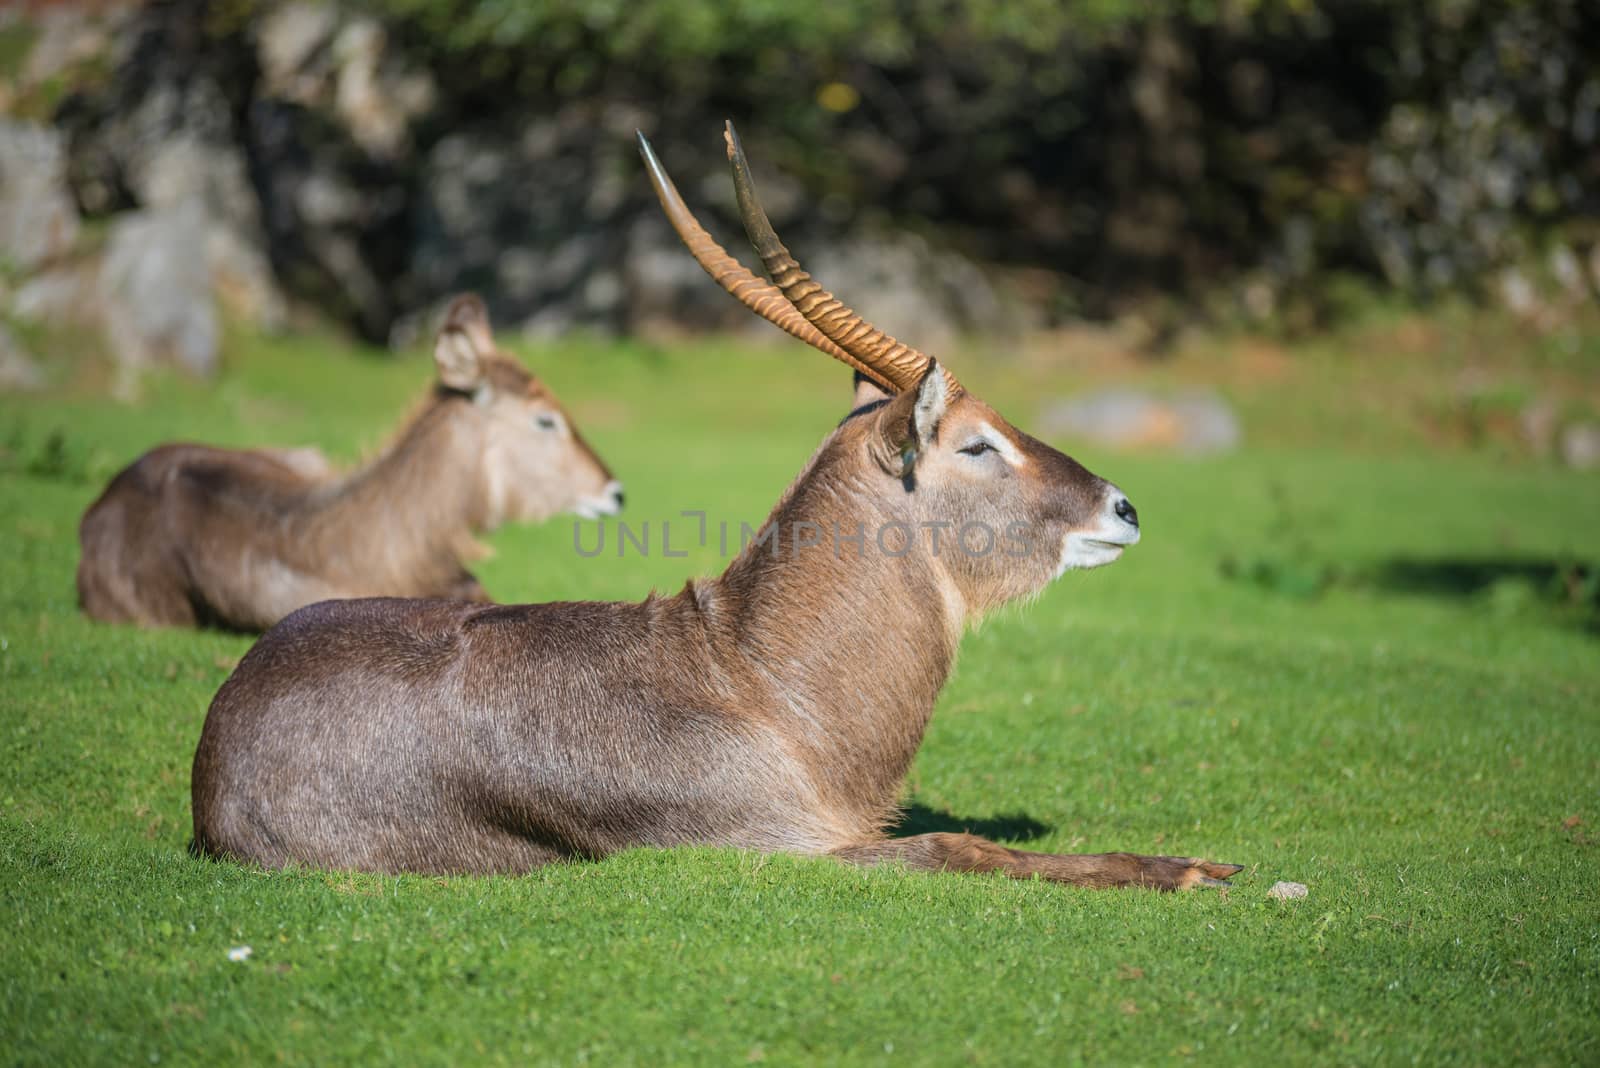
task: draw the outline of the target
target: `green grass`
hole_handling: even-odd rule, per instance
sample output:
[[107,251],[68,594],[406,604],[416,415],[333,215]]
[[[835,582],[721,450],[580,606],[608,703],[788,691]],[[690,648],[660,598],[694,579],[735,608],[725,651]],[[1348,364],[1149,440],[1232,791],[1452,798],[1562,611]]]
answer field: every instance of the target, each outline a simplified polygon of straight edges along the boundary
[[[907,788],[911,830],[969,827],[1026,848],[1196,853],[1249,865],[1229,894],[1092,893],[991,878],[932,876],[713,850],[644,851],[511,879],[384,877],[251,870],[189,857],[188,766],[209,699],[249,639],[212,633],[156,633],[88,624],[74,608],[75,522],[109,474],[160,439],[320,445],[347,459],[379,444],[427,378],[424,360],[382,361],[323,342],[237,340],[230,372],[211,387],[161,377],[137,406],[116,406],[83,386],[0,403],[0,1042],[15,1064],[383,1060],[429,1063],[1151,1063],[1193,1057],[1341,1062],[1596,1063],[1600,1051],[1600,644],[1584,607],[1552,602],[1515,568],[1594,559],[1600,504],[1596,479],[1485,451],[1365,453],[1338,435],[1344,395],[1300,374],[1246,413],[1277,408],[1289,432],[1222,460],[1075,453],[1130,492],[1147,538],[1114,568],[1065,578],[1032,606],[1004,611],[968,637]],[[575,343],[528,353],[626,483],[632,523],[700,508],[735,525],[760,518],[844,408],[845,374],[797,347],[674,349]],[[565,521],[500,532],[478,574],[500,599],[637,598],[717,567],[715,555],[579,558]],[[972,362],[963,377],[1025,428],[1064,377]],[[1223,560],[1295,560],[1368,580],[1286,591],[1224,575]],[[1381,580],[1396,560],[1442,579],[1400,589]],[[1278,878],[1309,884],[1307,900],[1280,904],[1264,896]]]

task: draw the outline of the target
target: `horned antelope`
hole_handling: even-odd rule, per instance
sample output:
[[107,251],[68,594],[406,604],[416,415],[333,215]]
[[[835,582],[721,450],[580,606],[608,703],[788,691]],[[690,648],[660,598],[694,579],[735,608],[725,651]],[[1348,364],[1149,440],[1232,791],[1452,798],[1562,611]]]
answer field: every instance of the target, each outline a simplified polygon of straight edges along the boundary
[[[969,620],[1006,601],[1036,592],[1068,569],[1108,565],[1139,538],[1136,512],[1116,487],[1011,425],[928,357],[865,324],[803,272],[771,231],[730,123],[727,140],[743,222],[772,282],[744,270],[696,222],[642,136],[639,143],[660,201],[698,262],[751,309],[859,372],[857,403],[778,502],[764,529],[717,578],[691,580],[679,594],[632,603],[568,603],[489,607],[446,601],[366,600],[320,603],[293,614],[259,640],[212,701],[191,776],[196,846],[203,852],[277,867],[293,864],[380,871],[519,873],[553,861],[600,857],[630,847],[699,843],[825,856],[862,865],[894,860],[915,869],[1002,873],[1090,887],[1217,885],[1239,867],[1183,857],[1027,853],[963,833],[887,838],[905,777]],[[936,552],[924,533],[952,518],[1026,531],[1029,553]],[[786,533],[799,528],[898,533],[803,548]]]
[[489,598],[460,560],[476,546],[471,536],[506,521],[542,519],[566,510],[593,517],[618,512],[623,499],[620,485],[540,381],[494,344],[486,308],[478,297],[464,294],[449,307],[433,351],[438,381],[390,447],[370,463],[341,477],[316,449],[239,451],[183,443],[157,446],[118,474],[81,520],[77,581],[81,606],[93,618],[155,626],[217,625],[239,629],[264,629],[299,607],[326,599],[385,595],[450,597],[482,602]]

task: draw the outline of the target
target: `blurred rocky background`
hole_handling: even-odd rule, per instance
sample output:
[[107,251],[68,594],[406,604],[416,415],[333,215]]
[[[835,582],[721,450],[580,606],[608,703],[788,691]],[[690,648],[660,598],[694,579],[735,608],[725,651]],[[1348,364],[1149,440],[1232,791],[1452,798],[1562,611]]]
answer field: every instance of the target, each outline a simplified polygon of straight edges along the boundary
[[[929,346],[973,334],[992,342],[1073,322],[1131,323],[1151,352],[1191,323],[1246,320],[1306,331],[1337,317],[1352,291],[1392,291],[1420,301],[1451,293],[1504,304],[1538,330],[1600,293],[1600,5],[1579,0],[1351,0],[1063,1],[650,0],[526,3],[521,0],[234,0],[214,3],[25,3],[0,10],[0,385],[33,382],[38,358],[19,338],[39,322],[101,332],[127,377],[160,360],[208,373],[229,316],[272,330],[314,313],[380,343],[409,344],[441,300],[463,288],[483,292],[501,326],[536,333],[760,328],[701,276],[659,216],[634,153],[634,129],[649,134],[689,200],[730,248],[741,253],[719,133],[725,116],[739,122],[776,226],[811,269],[885,327]],[[1195,397],[1172,400],[1150,425],[1186,441],[1170,411],[1198,412],[1200,449],[1232,441],[1237,430]],[[1096,416],[1061,408],[1064,425],[1092,425]]]

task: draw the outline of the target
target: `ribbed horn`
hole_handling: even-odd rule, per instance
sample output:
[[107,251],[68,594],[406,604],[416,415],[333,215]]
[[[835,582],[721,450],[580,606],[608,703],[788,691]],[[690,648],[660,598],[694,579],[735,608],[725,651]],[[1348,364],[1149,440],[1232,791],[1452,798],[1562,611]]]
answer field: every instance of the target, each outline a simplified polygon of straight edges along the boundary
[[[868,368],[876,381],[887,380],[896,392],[915,388],[929,365],[930,357],[873,327],[831,294],[802,269],[776,235],[756,195],[749,167],[731,119],[726,125],[725,136],[741,218],[749,238],[774,285],[797,310],[827,338]],[[944,372],[949,396],[960,394],[962,388],[949,371]]]
[[711,237],[690,211],[644,135],[638,132],[638,145],[653,187],[665,214],[682,241],[702,268],[723,288],[748,308],[793,336],[847,364],[892,392],[897,388],[880,372],[851,355],[826,337],[802,315],[774,285],[745,268]]

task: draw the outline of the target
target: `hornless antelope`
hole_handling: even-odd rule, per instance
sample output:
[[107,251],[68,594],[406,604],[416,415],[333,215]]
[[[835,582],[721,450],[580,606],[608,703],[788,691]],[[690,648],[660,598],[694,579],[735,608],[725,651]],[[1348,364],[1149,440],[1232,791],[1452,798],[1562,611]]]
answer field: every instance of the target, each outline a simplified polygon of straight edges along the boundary
[[[826,439],[751,542],[719,578],[691,580],[678,595],[635,603],[573,603],[488,607],[445,601],[362,600],[317,604],[293,614],[258,641],[211,703],[191,777],[197,848],[274,868],[294,864],[394,872],[522,872],[552,861],[600,857],[630,847],[698,843],[827,856],[862,865],[894,860],[924,870],[995,871],[1089,887],[1215,885],[1239,868],[1192,858],[1025,853],[967,834],[933,833],[892,840],[884,835],[967,621],[1006,601],[1036,592],[1066,570],[1109,564],[1140,537],[1135,512],[1119,489],[1009,424],[928,358],[871,328],[806,276],[771,231],[730,124],[727,140],[744,224],[775,285],[744,271],[694,220],[641,136],[641,148],[663,207],[698,260],[721,284],[758,313],[858,370],[860,404]],[[976,522],[1017,535],[1011,552],[939,551],[926,534]],[[844,531],[842,540],[816,542],[815,531]]]
[[468,294],[451,303],[433,353],[439,379],[422,407],[385,454],[341,479],[317,450],[237,451],[181,443],[156,447],[118,474],[81,520],[78,589],[83,611],[98,619],[156,626],[218,625],[238,629],[264,629],[299,607],[326,599],[385,595],[453,597],[482,602],[489,598],[460,560],[476,547],[471,535],[510,520],[537,520],[568,509],[587,516],[615,514],[622,504],[622,490],[543,384],[494,344],[483,301]]

